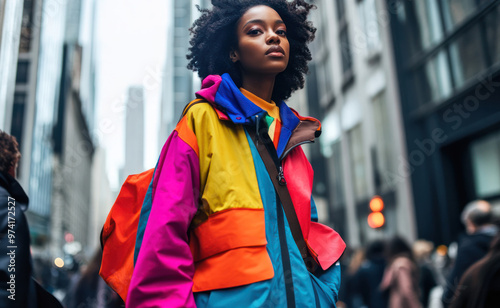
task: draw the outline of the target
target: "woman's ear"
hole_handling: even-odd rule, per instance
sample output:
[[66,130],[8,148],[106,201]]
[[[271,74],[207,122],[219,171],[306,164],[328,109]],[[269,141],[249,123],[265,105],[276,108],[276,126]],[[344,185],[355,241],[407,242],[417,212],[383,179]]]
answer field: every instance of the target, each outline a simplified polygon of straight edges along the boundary
[[235,62],[239,61],[239,57],[237,52],[235,50],[231,50],[230,53],[230,58],[233,63],[237,63]]

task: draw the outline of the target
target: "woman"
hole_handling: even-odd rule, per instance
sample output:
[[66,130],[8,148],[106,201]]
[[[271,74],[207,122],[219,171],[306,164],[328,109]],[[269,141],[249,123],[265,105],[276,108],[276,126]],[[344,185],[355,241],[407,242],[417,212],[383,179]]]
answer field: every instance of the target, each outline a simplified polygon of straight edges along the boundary
[[[336,264],[346,245],[333,230],[317,223],[316,209],[311,197],[313,172],[299,144],[311,142],[320,134],[320,124],[316,119],[301,117],[283,102],[295,90],[303,87],[307,64],[311,58],[307,43],[313,39],[315,30],[306,19],[311,6],[304,1],[269,0],[213,1],[213,10],[204,10],[191,29],[192,35],[188,66],[203,78],[202,89],[196,93],[197,99],[187,106],[180,121],[163,148],[150,186],[152,194],[146,197],[145,204],[152,203],[148,218],[141,217],[141,221],[147,221],[127,298],[127,306],[132,307],[311,307],[334,307],[340,282],[340,269]],[[290,214],[285,215],[281,203],[285,204],[279,185],[287,187],[298,222],[294,225]],[[274,170],[264,166],[269,160],[260,157],[266,153],[271,156]],[[299,250],[295,240],[307,244],[307,254]],[[280,181],[273,184],[269,171],[277,173]],[[292,234],[299,226],[300,236]]]
[[419,298],[419,289],[418,268],[413,258],[411,249],[407,243],[402,239],[398,237],[394,237],[387,242],[386,247],[386,257],[388,265],[383,276],[381,284],[381,290],[389,292],[389,308],[398,308],[402,307],[409,308],[418,308],[422,307]]
[[21,155],[16,138],[0,130],[0,287],[0,307],[5,308],[30,307],[62,307],[58,300],[34,280],[33,274],[32,258],[30,248],[30,231],[25,213],[28,209],[29,199],[20,184],[16,179],[17,169]]

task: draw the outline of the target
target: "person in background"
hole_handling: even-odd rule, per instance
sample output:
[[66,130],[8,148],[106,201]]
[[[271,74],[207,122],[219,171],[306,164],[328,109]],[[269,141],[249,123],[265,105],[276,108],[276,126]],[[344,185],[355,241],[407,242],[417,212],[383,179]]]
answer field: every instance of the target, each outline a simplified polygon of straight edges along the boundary
[[464,272],[473,264],[486,255],[489,249],[490,244],[493,238],[498,232],[498,227],[493,222],[491,209],[491,205],[487,201],[481,200],[475,200],[466,205],[461,215],[461,219],[466,228],[467,235],[462,238],[459,243],[455,262],[447,279],[443,294],[442,300],[445,307],[447,307],[453,297],[457,286]]
[[[344,253],[340,262],[342,267],[342,285],[340,289],[342,293],[339,293],[339,299],[344,306],[350,308],[355,308],[363,306],[363,302],[361,296],[358,291],[358,288],[356,279],[356,275],[358,271],[365,259],[365,252],[363,248],[359,248],[355,249],[349,249],[348,253]],[[339,302],[337,302],[338,307],[339,306]]]
[[28,208],[28,197],[16,179],[16,170],[21,156],[16,138],[0,130],[0,307],[4,308],[25,307],[62,307],[55,297],[42,288],[32,277],[33,272],[32,259],[30,251],[30,234],[27,220],[24,213]]
[[361,294],[364,303],[367,307],[374,308],[383,308],[387,307],[388,301],[386,294],[381,291],[379,287],[382,280],[386,264],[384,256],[384,241],[380,240],[375,240],[368,244],[365,253],[365,260],[361,265],[355,276],[356,293]]
[[474,264],[463,274],[454,297],[450,305],[450,308],[495,308],[500,306],[500,235],[497,235],[492,241],[490,249],[487,255]]
[[431,258],[431,254],[434,248],[433,243],[428,241],[422,240],[417,240],[412,246],[413,253],[419,269],[419,278],[420,296],[420,300],[424,307],[428,307],[429,300],[429,296],[433,288],[437,285],[436,276],[436,271],[432,263]]
[[124,305],[119,296],[111,288],[107,286],[103,279],[99,275],[99,271],[101,264],[102,254],[102,250],[99,248],[96,252],[87,266],[72,284],[63,301],[66,308],[118,308]]
[[386,259],[388,264],[381,282],[380,289],[389,293],[389,308],[422,308],[421,304],[419,300],[419,291],[418,268],[415,262],[409,245],[402,239],[398,237],[394,237],[387,242],[385,249]]

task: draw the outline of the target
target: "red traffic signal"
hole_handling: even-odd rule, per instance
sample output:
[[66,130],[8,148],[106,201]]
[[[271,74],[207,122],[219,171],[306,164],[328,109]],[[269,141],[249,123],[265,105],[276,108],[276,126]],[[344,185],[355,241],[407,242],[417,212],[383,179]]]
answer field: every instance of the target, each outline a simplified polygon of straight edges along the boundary
[[369,205],[371,212],[368,216],[367,220],[368,224],[371,228],[379,228],[385,225],[385,218],[382,212],[381,212],[384,208],[384,204],[383,199],[379,196],[375,196],[370,200]]

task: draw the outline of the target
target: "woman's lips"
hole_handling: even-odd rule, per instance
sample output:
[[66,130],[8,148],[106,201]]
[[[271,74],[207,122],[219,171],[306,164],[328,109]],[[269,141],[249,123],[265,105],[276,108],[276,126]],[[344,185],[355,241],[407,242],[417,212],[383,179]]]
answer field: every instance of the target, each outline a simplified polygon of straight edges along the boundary
[[283,53],[279,52],[270,52],[272,53],[268,53],[267,56],[276,57],[284,57],[285,55]]
[[266,55],[273,57],[284,57],[285,55],[285,53],[282,47],[276,45],[274,46],[273,46],[266,51]]

